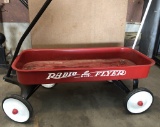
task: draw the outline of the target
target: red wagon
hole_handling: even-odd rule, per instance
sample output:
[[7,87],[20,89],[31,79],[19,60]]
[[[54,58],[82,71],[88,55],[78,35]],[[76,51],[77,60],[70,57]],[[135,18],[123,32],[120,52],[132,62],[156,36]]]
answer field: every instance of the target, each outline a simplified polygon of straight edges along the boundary
[[[114,84],[120,88],[128,94],[124,101],[124,105],[127,110],[131,113],[141,113],[145,111],[152,105],[153,99],[153,95],[150,91],[145,88],[138,88],[138,79],[147,77],[151,66],[154,65],[154,61],[141,53],[133,49],[129,48],[98,48],[64,49],[31,49],[23,51],[19,56],[18,53],[24,39],[30,31],[45,9],[49,4],[52,0],[47,0],[45,4],[24,34],[21,39],[17,47],[12,63],[12,65],[9,69],[7,74],[4,78],[5,81],[18,85],[21,89],[21,96],[17,95],[12,95],[4,99],[2,103],[2,107],[7,116],[14,121],[19,122],[24,122],[28,121],[32,114],[33,110],[31,104],[26,100],[42,85],[48,87],[58,83],[75,82],[98,81],[104,81],[111,80]],[[133,89],[134,90],[130,91],[121,80],[126,79],[133,79]],[[18,76],[14,77],[11,73],[12,69],[16,70]]]

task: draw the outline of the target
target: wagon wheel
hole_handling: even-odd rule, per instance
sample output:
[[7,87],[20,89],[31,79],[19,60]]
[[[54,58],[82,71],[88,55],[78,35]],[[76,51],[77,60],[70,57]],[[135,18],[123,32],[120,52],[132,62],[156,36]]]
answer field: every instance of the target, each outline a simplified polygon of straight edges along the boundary
[[12,120],[16,122],[23,123],[23,122],[27,122],[30,118],[32,116],[33,110],[33,109],[30,103],[26,100],[20,96],[18,95],[12,95],[10,96],[5,98],[2,103],[2,107],[5,114]]
[[129,93],[125,99],[124,104],[125,107],[128,112],[136,114],[144,112],[150,108],[153,102],[154,97],[153,96],[153,95],[148,89],[144,88],[139,88],[135,89]]
[[52,88],[56,86],[56,83],[51,83],[53,84],[43,84],[41,85],[45,88],[49,88],[47,89]]

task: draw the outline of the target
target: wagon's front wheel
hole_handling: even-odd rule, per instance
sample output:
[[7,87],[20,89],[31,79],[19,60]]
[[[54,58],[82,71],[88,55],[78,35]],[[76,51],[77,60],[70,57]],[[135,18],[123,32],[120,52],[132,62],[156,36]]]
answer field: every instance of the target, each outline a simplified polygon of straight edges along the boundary
[[10,96],[5,98],[2,103],[2,107],[5,114],[12,120],[16,122],[22,123],[27,122],[30,118],[33,112],[32,106],[30,104],[27,100],[18,95],[12,95]]
[[148,89],[144,88],[139,88],[135,89],[128,94],[126,98],[125,97],[124,105],[127,111],[129,111],[130,113],[139,114],[137,113],[142,113],[149,109],[151,106],[153,102],[153,95]]

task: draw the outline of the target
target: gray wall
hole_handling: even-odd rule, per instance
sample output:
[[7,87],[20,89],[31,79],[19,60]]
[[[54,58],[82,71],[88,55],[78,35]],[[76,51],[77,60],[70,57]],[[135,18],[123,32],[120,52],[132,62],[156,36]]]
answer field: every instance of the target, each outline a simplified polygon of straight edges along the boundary
[[[160,19],[159,21],[160,17],[160,0],[153,0],[152,3],[151,7],[147,16],[144,26],[142,30],[142,35],[140,43],[139,51],[146,55],[150,57],[152,57],[155,43],[156,38],[157,34],[158,26]],[[145,5],[143,6],[146,6],[148,2],[148,0],[145,0]]]

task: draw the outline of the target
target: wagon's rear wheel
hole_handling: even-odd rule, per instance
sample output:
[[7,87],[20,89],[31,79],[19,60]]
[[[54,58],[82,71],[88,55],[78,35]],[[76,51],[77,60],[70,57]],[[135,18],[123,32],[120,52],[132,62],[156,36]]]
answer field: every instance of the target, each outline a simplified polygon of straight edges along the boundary
[[26,122],[29,120],[32,115],[33,111],[32,107],[29,102],[25,99],[18,95],[12,95],[8,97],[7,97],[3,100],[2,105],[3,110],[8,117],[14,121],[17,122],[21,123]]
[[56,86],[56,83],[51,83],[53,84],[43,84],[41,85],[45,88],[49,88],[47,89],[52,88]]
[[138,88],[136,89],[135,89],[129,93],[125,99],[124,103],[126,110],[130,112],[130,113],[139,114],[137,113],[142,113],[149,109],[151,106],[153,102],[153,95],[148,89],[144,88]]

